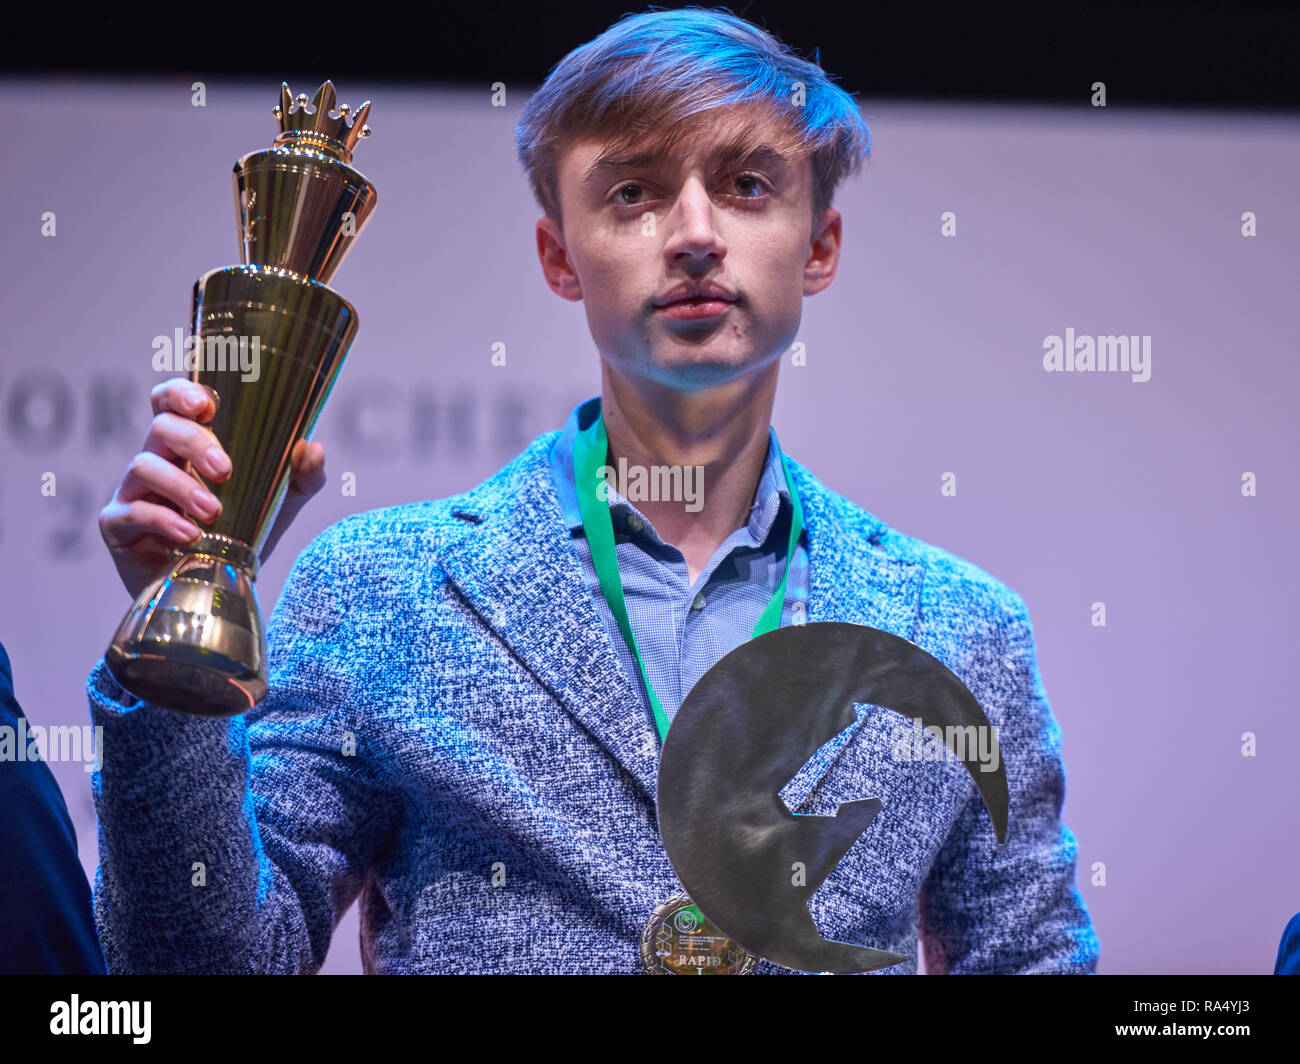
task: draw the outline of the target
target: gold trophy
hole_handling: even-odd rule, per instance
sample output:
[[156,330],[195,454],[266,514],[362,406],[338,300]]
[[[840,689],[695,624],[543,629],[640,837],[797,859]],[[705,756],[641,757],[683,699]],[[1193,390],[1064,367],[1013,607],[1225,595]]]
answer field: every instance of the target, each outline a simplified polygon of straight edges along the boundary
[[280,105],[273,110],[281,129],[271,148],[240,157],[233,178],[243,264],[210,271],[198,279],[193,289],[192,340],[184,365],[188,378],[217,392],[217,411],[208,425],[232,460],[232,474],[222,483],[206,483],[190,463],[185,465],[223,504],[219,515],[193,544],[173,551],[169,571],[140,594],[104,654],[108,668],[121,685],[137,698],[183,713],[219,718],[247,711],[267,694],[265,626],[254,587],[261,550],[282,504],[291,474],[291,454],[298,439],[309,439],[359,326],[354,308],[327,285],[376,206],[376,188],[350,164],[357,138],[368,136],[368,100],[353,117],[347,104],[336,107],[335,86],[327,80],[309,103],[304,93],[293,99],[287,84],[282,85]]

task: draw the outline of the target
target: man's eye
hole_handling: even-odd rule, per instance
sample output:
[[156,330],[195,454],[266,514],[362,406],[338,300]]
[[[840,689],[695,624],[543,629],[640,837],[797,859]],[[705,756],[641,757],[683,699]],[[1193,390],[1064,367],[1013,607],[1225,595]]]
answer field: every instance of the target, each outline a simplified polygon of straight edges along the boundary
[[756,198],[768,190],[768,186],[763,179],[753,174],[741,174],[736,176],[734,180],[738,188],[752,189],[752,192],[746,191],[742,192],[742,198]]
[[616,189],[615,198],[618,204],[623,205],[631,205],[627,200],[623,198],[623,194],[630,189],[638,191],[643,191],[643,186],[635,183],[628,183]]

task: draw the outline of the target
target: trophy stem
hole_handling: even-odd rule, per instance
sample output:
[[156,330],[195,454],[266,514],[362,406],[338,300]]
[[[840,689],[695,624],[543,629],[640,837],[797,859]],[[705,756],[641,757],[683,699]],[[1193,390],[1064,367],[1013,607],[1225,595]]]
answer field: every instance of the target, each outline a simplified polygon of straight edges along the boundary
[[255,580],[260,568],[260,562],[257,554],[250,545],[237,538],[210,531],[203,531],[195,542],[173,550],[173,557],[187,554],[225,561],[244,570],[250,581]]

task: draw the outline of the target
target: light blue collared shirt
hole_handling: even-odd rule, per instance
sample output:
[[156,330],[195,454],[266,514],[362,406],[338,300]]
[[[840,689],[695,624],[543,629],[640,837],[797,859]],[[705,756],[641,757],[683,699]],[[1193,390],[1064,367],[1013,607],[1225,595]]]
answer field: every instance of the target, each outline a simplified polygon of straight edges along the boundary
[[[630,623],[652,684],[670,721],[691,688],[720,658],[748,640],[780,582],[784,568],[793,509],[775,430],[769,425],[769,447],[746,525],[733,532],[717,549],[692,586],[685,557],[675,546],[664,543],[646,516],[609,484],[608,493],[617,559]],[[582,525],[575,484],[573,449],[576,433],[590,426],[600,408],[599,395],[576,406],[552,449],[549,469],[589,587],[627,675],[640,695],[647,717],[654,717],[638,665],[603,594]],[[808,580],[806,531],[800,536],[790,568],[781,625],[804,623],[808,613]]]

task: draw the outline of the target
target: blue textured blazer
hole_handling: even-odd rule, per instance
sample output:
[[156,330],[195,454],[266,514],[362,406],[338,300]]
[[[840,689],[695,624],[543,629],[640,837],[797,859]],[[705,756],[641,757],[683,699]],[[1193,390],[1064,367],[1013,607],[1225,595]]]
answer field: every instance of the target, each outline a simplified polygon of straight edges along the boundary
[[[253,711],[222,721],[176,714],[126,695],[99,661],[87,681],[93,723],[103,725],[103,767],[92,777],[101,830],[94,912],[110,972],[316,972],[324,962],[334,925],[360,893],[363,962],[367,972],[639,972],[638,937],[652,908],[680,889],[656,831],[657,738],[588,592],[547,468],[551,431],[484,483],[461,495],[354,514],[323,531],[298,557],[268,624],[270,693]],[[824,936],[897,952],[908,960],[882,973],[915,973],[919,930],[931,973],[1091,973],[1099,945],[1075,880],[1076,843],[1060,816],[1065,787],[1060,734],[1039,678],[1026,606],[1017,594],[961,558],[889,529],[790,460],[805,513],[810,571],[809,621],[847,621],[884,629],[918,643],[961,677],[997,728],[1010,794],[1007,842],[1000,846],[972,779],[960,762],[895,759],[893,749],[913,726],[896,712],[860,704],[856,725],[807,764],[784,793],[795,812],[833,813],[841,801],[877,796],[884,808],[813,897],[809,907]],[[759,972],[785,971],[764,960]]]

